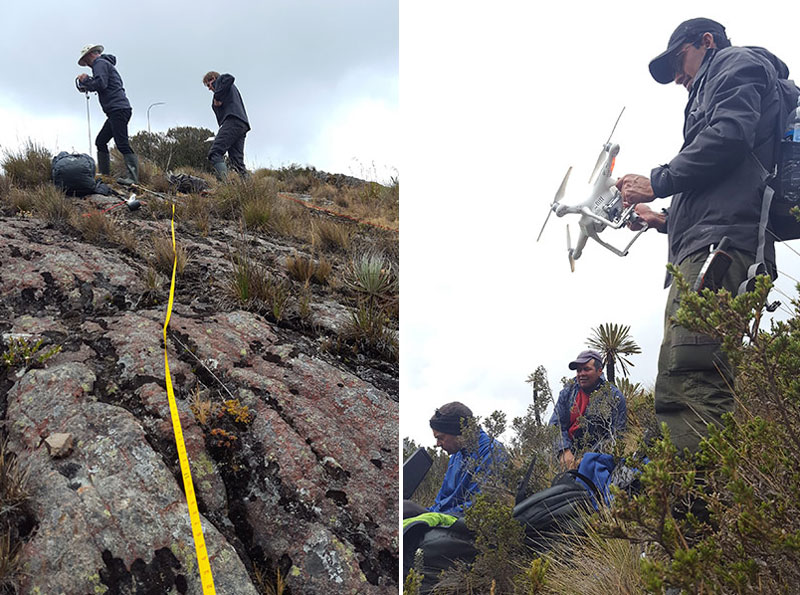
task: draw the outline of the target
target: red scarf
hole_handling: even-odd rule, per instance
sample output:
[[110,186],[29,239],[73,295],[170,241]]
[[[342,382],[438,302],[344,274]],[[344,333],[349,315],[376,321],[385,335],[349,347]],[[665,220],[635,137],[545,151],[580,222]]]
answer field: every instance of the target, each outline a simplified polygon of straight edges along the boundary
[[575,402],[570,414],[570,426],[568,430],[568,434],[571,440],[575,431],[577,431],[580,426],[578,421],[584,414],[589,402],[589,396],[580,387],[575,400]]

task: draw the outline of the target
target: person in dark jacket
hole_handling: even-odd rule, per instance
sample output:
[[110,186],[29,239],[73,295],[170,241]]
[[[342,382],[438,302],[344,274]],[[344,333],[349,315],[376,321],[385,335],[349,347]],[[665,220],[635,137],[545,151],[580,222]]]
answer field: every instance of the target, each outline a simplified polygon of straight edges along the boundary
[[126,185],[138,183],[138,158],[129,144],[128,133],[128,124],[132,115],[132,109],[125,92],[122,80],[115,66],[116,60],[115,56],[101,53],[105,50],[102,45],[87,45],[82,49],[78,64],[92,68],[92,76],[81,74],[78,78],[78,86],[80,90],[97,92],[101,106],[107,118],[96,138],[98,168],[99,174],[110,175],[110,155],[107,143],[113,138],[117,148],[123,155],[128,176],[118,179],[118,182]]
[[[657,82],[682,84],[690,94],[685,111],[683,147],[669,163],[653,168],[649,177],[628,173],[617,181],[625,205],[636,204],[636,212],[652,227],[668,234],[669,262],[675,264],[690,285],[694,283],[711,249],[728,236],[733,260],[720,284],[735,295],[761,247],[767,270],[775,276],[774,243],[762,224],[762,198],[769,172],[775,163],[774,146],[778,132],[779,102],[777,79],[788,77],[788,67],[764,48],[731,46],[722,25],[710,19],[698,18],[682,22],[671,36],[666,50],[649,63],[650,73]],[[666,422],[675,446],[695,451],[710,422],[721,426],[721,416],[734,408],[732,370],[719,344],[706,335],[689,331],[672,321],[679,304],[674,283],[667,300],[664,335],[658,362],[658,374],[655,387],[655,407],[659,422]],[[672,196],[669,211],[657,213],[641,203]]]
[[560,435],[555,448],[560,463],[567,469],[577,468],[580,462],[575,456],[578,451],[608,451],[626,428],[627,418],[627,410],[625,397],[618,388],[604,379],[602,358],[599,353],[593,350],[584,350],[568,366],[577,373],[575,379],[568,381],[560,393],[548,425],[557,426],[560,430]]
[[243,176],[248,176],[244,161],[244,147],[246,134],[250,129],[249,121],[246,112],[240,93],[234,83],[235,78],[229,74],[220,74],[214,71],[209,71],[203,78],[203,82],[213,94],[212,107],[218,123],[220,127],[208,155],[209,160],[214,168],[218,178],[224,182],[227,178],[227,167],[224,160],[224,156],[227,151],[232,168]]

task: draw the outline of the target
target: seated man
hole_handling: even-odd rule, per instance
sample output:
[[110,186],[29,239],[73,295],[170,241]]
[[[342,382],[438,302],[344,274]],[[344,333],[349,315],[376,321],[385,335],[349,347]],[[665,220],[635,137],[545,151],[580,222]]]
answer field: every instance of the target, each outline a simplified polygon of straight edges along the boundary
[[603,364],[601,355],[593,350],[586,350],[581,352],[577,358],[569,364],[569,368],[576,371],[576,379],[568,382],[560,393],[549,424],[560,427],[561,434],[556,446],[559,462],[567,469],[577,468],[579,463],[575,458],[576,451],[594,451],[606,449],[614,443],[626,426],[627,415],[625,398],[618,388],[606,382],[603,376]]
[[478,427],[477,449],[467,444],[461,432],[473,419],[472,411],[460,402],[451,402],[437,409],[430,422],[437,445],[450,455],[448,465],[441,487],[433,505],[426,509],[410,501],[404,502],[404,518],[428,512],[440,513],[463,517],[464,512],[471,504],[473,497],[480,492],[480,481],[493,472],[493,465],[499,463],[503,456],[503,446]]

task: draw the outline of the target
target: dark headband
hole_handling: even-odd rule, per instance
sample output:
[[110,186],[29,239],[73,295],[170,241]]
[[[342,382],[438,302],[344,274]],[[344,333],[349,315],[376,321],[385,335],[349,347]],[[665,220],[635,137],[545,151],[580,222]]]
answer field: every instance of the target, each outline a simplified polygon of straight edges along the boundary
[[437,431],[452,435],[461,435],[462,431],[461,420],[467,420],[467,418],[462,415],[453,414],[449,415],[443,414],[437,409],[429,422],[432,429]]

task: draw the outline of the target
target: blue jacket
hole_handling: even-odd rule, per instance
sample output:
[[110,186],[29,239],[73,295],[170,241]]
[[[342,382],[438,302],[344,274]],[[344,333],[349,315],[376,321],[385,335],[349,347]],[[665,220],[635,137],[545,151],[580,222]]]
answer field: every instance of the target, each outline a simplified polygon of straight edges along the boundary
[[[616,386],[609,383],[601,376],[597,386],[589,394],[589,402],[581,426],[574,432],[573,439],[568,436],[571,413],[580,387],[575,379],[570,380],[561,391],[551,418],[548,424],[560,427],[561,433],[560,437],[556,444],[556,452],[559,453],[567,449],[576,450],[572,447],[592,450],[600,443],[612,437],[618,437],[620,432],[625,430],[627,419],[626,399]],[[609,394],[610,399],[609,407],[598,407],[597,401],[593,407],[593,400],[598,396],[602,398],[604,394]],[[607,418],[610,411],[610,420]]]
[[[235,79],[231,74],[221,74],[214,83],[214,90],[212,104],[212,108],[215,114],[218,125],[221,126],[224,120],[229,117],[234,117],[244,122],[247,126],[247,130],[250,130],[249,122],[241,96],[236,86],[233,84]],[[221,106],[214,105],[214,101],[220,102]]]
[[501,443],[488,436],[483,430],[479,428],[478,452],[469,452],[465,448],[450,456],[449,463],[443,481],[442,486],[435,500],[434,505],[428,508],[429,511],[459,516],[463,516],[464,512],[472,503],[472,498],[480,492],[480,487],[474,476],[480,476],[493,473],[492,465],[501,462],[504,457],[504,450]]
[[100,104],[105,114],[109,114],[113,111],[132,108],[126,95],[121,77],[115,67],[116,61],[115,55],[102,54],[96,58],[91,67],[93,74],[81,83],[81,87],[89,91],[97,92]]

